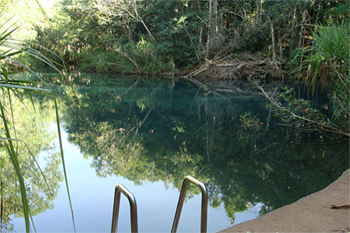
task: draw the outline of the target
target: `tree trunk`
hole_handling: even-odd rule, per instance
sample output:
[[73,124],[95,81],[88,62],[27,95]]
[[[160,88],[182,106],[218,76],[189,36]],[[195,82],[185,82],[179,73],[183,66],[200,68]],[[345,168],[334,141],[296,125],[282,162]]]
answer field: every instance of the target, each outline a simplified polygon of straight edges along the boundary
[[[205,48],[204,47],[202,38],[203,34],[203,25],[200,29],[199,38],[199,42],[203,50],[204,52],[205,50]],[[198,6],[198,10],[201,14],[201,11],[200,0],[197,1]],[[197,16],[198,18],[198,15]]]
[[214,36],[216,38],[219,32],[218,21],[218,0],[214,0],[214,8],[213,6],[214,10],[215,22],[214,21],[215,25],[214,23],[215,27]]
[[133,4],[133,7],[137,20],[142,23],[142,24],[148,33],[155,44],[157,44],[157,43],[156,39],[155,39],[147,26],[143,20],[139,15],[137,11],[136,4],[136,2],[134,6]]
[[280,32],[278,38],[279,53],[279,59],[281,59],[283,54],[283,38],[280,34]]
[[256,0],[257,9],[256,12],[256,21],[259,26],[261,25],[262,21],[262,0]]
[[210,48],[216,47],[218,43],[219,26],[218,25],[218,0],[210,0],[209,3],[209,16],[208,33],[208,37],[207,50],[209,53]]
[[207,53],[209,53],[210,43],[211,29],[212,13],[212,0],[209,0],[209,12],[208,27],[207,43]]
[[123,21],[125,22],[123,27],[122,28],[124,32],[124,33],[127,37],[129,42],[133,42],[133,38],[132,31],[131,31],[129,26],[127,24],[125,20]]
[[304,10],[303,17],[302,25],[301,27],[300,38],[298,46],[299,49],[302,45],[303,37],[304,28],[304,24],[306,20],[306,10]]
[[276,61],[276,57],[275,44],[274,29],[273,24],[270,19],[271,32],[272,44],[273,60],[274,64]]
[[293,50],[296,43],[294,42],[295,32],[294,28],[296,23],[297,18],[296,15],[296,11],[297,7],[295,4],[293,16],[293,20],[291,32],[291,38],[292,50]]

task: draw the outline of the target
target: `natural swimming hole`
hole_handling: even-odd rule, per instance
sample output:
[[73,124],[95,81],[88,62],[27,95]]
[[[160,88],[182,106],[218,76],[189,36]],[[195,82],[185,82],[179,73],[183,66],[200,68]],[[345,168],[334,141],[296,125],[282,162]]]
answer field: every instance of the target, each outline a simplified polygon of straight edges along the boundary
[[[210,95],[189,83],[180,80],[174,84],[169,80],[131,79],[132,78],[90,85],[76,84],[74,89],[80,103],[76,103],[74,95],[69,86],[58,86],[63,143],[68,180],[77,232],[109,232],[111,228],[114,188],[118,184],[123,184],[135,195],[137,203],[139,232],[170,232],[183,179],[187,175],[191,175],[205,184],[209,194],[208,221],[208,232],[216,232],[238,223],[252,219],[279,207],[289,204],[304,196],[321,189],[337,178],[348,166],[348,145],[343,143],[324,143],[333,140],[331,135],[307,134],[293,131],[277,125],[263,96],[255,95],[234,95],[220,96]],[[57,193],[54,199],[49,201],[53,207],[44,209],[33,217],[37,232],[74,232],[65,185],[61,180],[57,185]],[[188,192],[179,223],[178,232],[198,232],[200,228],[200,207],[201,195],[197,187],[189,185]],[[122,197],[117,232],[130,232],[130,220],[129,205],[126,198]],[[23,219],[15,217],[11,222],[17,232],[25,231]],[[51,148],[38,153],[38,157],[44,157],[57,150],[53,140]],[[54,124],[44,124],[48,132],[55,132]],[[57,168],[53,175],[62,172],[61,168]],[[47,160],[39,159],[44,167]],[[34,191],[41,189],[31,188],[35,199]],[[40,111],[44,111],[49,108],[44,106]]]

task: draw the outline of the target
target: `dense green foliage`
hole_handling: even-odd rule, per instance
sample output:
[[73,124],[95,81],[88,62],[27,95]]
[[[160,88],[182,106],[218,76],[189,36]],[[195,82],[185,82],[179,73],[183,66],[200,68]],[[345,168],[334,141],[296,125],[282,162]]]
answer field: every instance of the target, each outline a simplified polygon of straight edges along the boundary
[[295,51],[301,51],[311,46],[320,25],[349,19],[349,1],[343,0],[332,1],[316,0],[297,0],[293,1],[275,0],[264,0],[225,1],[211,0],[206,1],[190,0],[176,0],[172,1],[156,0],[129,1],[123,0],[65,0],[59,2],[57,8],[58,12],[55,16],[50,18],[50,24],[36,26],[37,36],[36,41],[43,46],[53,50],[63,56],[69,67],[74,70],[89,72],[136,72],[155,73],[165,71],[173,72],[192,68],[208,59],[217,59],[233,53],[250,51],[254,53],[261,52],[275,62],[292,65],[289,60],[295,58]]

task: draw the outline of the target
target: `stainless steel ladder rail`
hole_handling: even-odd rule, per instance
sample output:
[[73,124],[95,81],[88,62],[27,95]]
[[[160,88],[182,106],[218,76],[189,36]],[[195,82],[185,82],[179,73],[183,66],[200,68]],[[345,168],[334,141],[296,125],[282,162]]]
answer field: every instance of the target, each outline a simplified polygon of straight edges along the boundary
[[189,182],[191,182],[200,188],[202,193],[201,212],[201,229],[200,227],[201,232],[207,232],[207,213],[208,197],[208,193],[206,188],[204,184],[196,179],[190,176],[186,176],[183,182],[177,207],[172,227],[171,232],[171,233],[175,233],[177,230],[178,225],[185,196],[187,188]]
[[118,184],[115,189],[114,205],[113,210],[111,233],[115,233],[117,229],[118,218],[119,214],[120,200],[121,193],[122,193],[128,198],[130,206],[130,210],[131,232],[135,232],[136,233],[138,232],[137,211],[137,207],[136,200],[133,194],[121,184]]

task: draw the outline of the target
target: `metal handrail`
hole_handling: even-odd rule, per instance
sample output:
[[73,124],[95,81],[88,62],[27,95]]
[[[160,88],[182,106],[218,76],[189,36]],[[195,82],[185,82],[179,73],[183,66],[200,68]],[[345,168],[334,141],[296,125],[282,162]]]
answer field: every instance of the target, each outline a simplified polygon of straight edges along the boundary
[[131,228],[131,232],[135,232],[136,233],[138,232],[137,213],[137,207],[136,200],[133,194],[122,185],[118,184],[115,189],[115,194],[113,211],[112,224],[111,233],[112,233],[116,232],[118,220],[120,203],[120,193],[122,193],[128,198],[130,206]]
[[200,188],[202,193],[201,215],[201,232],[207,232],[207,215],[208,195],[207,190],[204,184],[196,179],[190,176],[186,176],[183,182],[177,207],[171,231],[171,233],[175,233],[177,230],[178,225],[185,196],[187,188],[189,182],[191,182]]

